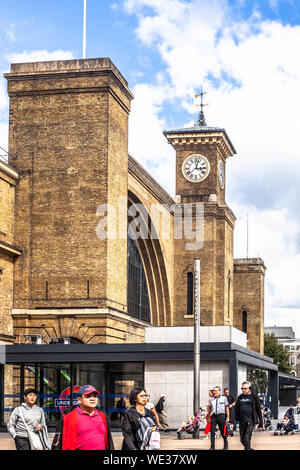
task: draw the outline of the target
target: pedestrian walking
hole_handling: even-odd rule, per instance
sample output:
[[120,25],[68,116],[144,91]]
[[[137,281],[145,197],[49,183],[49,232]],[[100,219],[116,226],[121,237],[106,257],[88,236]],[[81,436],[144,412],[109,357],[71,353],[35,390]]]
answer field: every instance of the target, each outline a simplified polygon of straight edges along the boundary
[[235,408],[235,418],[239,423],[240,440],[243,445],[245,450],[253,450],[251,447],[251,443],[252,433],[254,428],[257,424],[261,430],[263,427],[263,420],[260,401],[258,396],[251,392],[251,382],[246,381],[242,383],[242,394],[237,398]]
[[111,435],[108,416],[103,412],[97,409],[99,392],[91,385],[83,385],[77,393],[79,406],[73,407],[63,414],[62,418],[58,426],[52,445],[52,450],[114,450],[113,440]]
[[164,393],[160,395],[160,398],[158,402],[155,407],[159,420],[161,426],[164,431],[169,431],[169,426],[167,422],[167,415],[165,411],[164,412],[164,407],[166,399],[166,395]]
[[27,388],[24,392],[24,402],[18,407],[13,410],[8,421],[7,426],[8,431],[14,440],[15,444],[17,450],[50,450],[51,447],[43,409],[36,405],[36,401],[38,396],[38,391],[34,388]]
[[153,413],[155,420],[156,423],[159,429],[160,428],[162,427],[159,421],[159,418],[157,412],[155,408],[155,406],[150,400],[150,395],[147,395],[146,404],[145,408],[149,410]]
[[299,430],[300,424],[300,396],[298,396],[297,399],[295,407],[295,421],[296,429]]
[[[126,410],[121,422],[123,437],[122,450],[137,450],[154,449],[156,444],[151,445],[154,437],[158,442],[159,440],[159,432],[154,436],[153,433],[156,429],[153,412],[146,408],[147,394],[143,388],[135,388],[130,393],[129,398],[130,408]],[[156,448],[159,448],[159,442],[158,443]]]
[[235,411],[234,413],[235,400],[233,396],[230,393],[228,388],[224,388],[224,392],[223,390],[224,396],[226,396],[229,404],[229,413],[230,423],[232,426],[232,427],[234,431],[236,427],[235,418]]
[[227,398],[223,395],[221,395],[221,390],[219,386],[215,386],[213,389],[214,397],[209,398],[209,406],[211,422],[211,445],[210,450],[215,450],[215,435],[217,424],[218,426],[224,442],[224,446],[223,450],[228,450],[228,442],[227,437],[225,431],[226,423],[229,422],[229,406]]
[[206,423],[206,425],[204,429],[204,434],[206,435],[205,439],[209,439],[209,435],[211,432],[211,421],[210,410],[210,406],[207,406],[206,409],[207,413],[205,417]]

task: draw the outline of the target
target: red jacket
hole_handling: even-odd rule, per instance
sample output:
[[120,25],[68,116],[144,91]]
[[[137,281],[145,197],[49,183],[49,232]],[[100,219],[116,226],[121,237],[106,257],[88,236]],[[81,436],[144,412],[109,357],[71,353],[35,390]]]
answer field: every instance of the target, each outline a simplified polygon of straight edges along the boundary
[[[75,408],[67,414],[63,416],[62,444],[62,450],[77,450],[78,421],[78,414]],[[105,445],[106,449],[111,449],[111,442],[112,442],[110,434],[108,427],[106,416],[102,411],[95,409],[95,412],[98,412],[102,418],[105,426]]]

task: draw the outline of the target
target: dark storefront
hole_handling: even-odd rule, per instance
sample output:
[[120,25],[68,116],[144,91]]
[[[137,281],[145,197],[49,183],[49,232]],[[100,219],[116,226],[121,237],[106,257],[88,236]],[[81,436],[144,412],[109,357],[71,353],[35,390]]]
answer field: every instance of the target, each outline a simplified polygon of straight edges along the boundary
[[289,407],[290,405],[294,406],[296,402],[298,396],[300,396],[300,377],[295,377],[289,374],[279,373],[279,398],[280,406],[284,406]]
[[22,403],[24,389],[31,387],[37,388],[40,392],[37,403],[44,409],[47,423],[50,428],[56,425],[64,408],[58,406],[67,403],[76,403],[76,392],[81,384],[91,384],[100,391],[99,402],[99,408],[109,413],[112,427],[119,427],[121,418],[128,405],[128,397],[131,390],[137,386],[143,386],[144,373],[143,368],[143,362],[128,362],[66,363],[40,363],[26,362],[21,364],[7,364],[2,366],[1,375],[1,427],[4,427],[10,414],[14,408]]

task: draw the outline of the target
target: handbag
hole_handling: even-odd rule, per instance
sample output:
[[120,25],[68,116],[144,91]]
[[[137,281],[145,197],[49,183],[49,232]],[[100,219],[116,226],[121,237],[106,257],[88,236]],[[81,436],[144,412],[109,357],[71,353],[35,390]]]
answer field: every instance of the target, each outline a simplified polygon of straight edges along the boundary
[[152,429],[151,436],[148,445],[146,446],[146,450],[159,450],[160,448],[160,434],[158,430],[153,428]]
[[22,420],[27,430],[31,450],[44,450],[39,434],[34,432],[29,429],[25,421],[21,407],[19,407],[19,412]]
[[233,430],[233,425],[231,423],[227,422],[226,424],[225,422],[224,431],[224,436],[232,436],[234,435]]

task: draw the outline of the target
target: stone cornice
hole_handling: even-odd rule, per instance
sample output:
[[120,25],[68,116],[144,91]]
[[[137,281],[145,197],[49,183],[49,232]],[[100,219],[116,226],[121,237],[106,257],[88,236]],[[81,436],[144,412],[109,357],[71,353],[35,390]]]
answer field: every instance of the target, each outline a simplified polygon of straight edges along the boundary
[[0,162],[0,176],[3,180],[4,179],[11,184],[15,184],[19,177],[18,173],[12,168],[8,165],[1,161]]
[[65,309],[50,309],[12,309],[11,314],[13,318],[31,318],[44,319],[53,319],[66,317],[82,319],[93,318],[108,318],[113,320],[117,319],[128,324],[143,328],[148,326],[150,324],[122,312],[116,311],[110,308],[106,309],[97,308],[91,309],[88,308],[84,309],[71,308]]
[[[124,84],[114,73],[112,70],[100,71],[75,72],[59,73],[43,73],[28,75],[22,75],[4,74],[4,77],[11,82],[15,82],[29,80],[50,79],[75,78],[87,76],[107,76],[113,79],[128,99],[132,100],[134,97],[130,90]],[[13,91],[9,85],[8,90],[9,96],[24,95],[55,94],[69,93],[98,92],[106,88],[104,85],[97,87],[67,87],[42,89],[24,90],[17,88]]]
[[0,253],[3,253],[8,256],[13,257],[20,256],[22,252],[22,250],[6,242],[2,241],[0,241]]
[[0,333],[0,344],[4,344],[11,343],[13,344],[16,338],[16,335],[9,335]]
[[266,270],[266,267],[263,260],[260,258],[240,258],[238,259],[234,259],[234,272],[260,272],[264,274]]
[[224,131],[220,130],[221,131],[195,132],[180,132],[176,133],[165,131],[164,134],[169,142],[174,148],[182,146],[192,146],[201,144],[202,145],[217,145],[223,157],[226,158],[234,155],[236,152],[229,139]]

